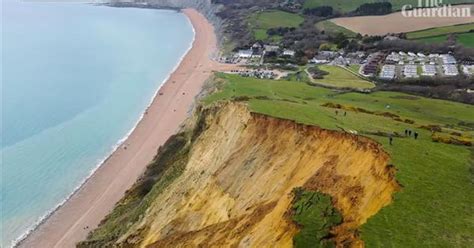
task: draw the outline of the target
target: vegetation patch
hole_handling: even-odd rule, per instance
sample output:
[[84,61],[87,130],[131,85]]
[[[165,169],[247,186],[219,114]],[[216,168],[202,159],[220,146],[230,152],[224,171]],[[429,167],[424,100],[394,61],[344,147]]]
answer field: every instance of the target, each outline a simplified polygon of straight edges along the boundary
[[112,247],[116,240],[127,232],[132,225],[140,221],[146,211],[151,205],[156,197],[162,192],[177,178],[181,175],[187,162],[190,147],[188,133],[180,133],[173,136],[159,149],[158,153],[152,162],[147,168],[144,174],[116,205],[111,213],[102,220],[98,227],[89,234],[86,240],[78,244],[77,247]]
[[[265,40],[270,37],[267,32],[271,29],[280,28],[288,28],[297,27],[304,21],[303,17],[297,14],[282,11],[276,10],[278,11],[265,11],[256,13],[250,16],[249,20],[250,28],[252,31],[256,40]],[[279,39],[278,36],[273,36],[273,38]]]
[[334,242],[330,239],[331,235],[330,232],[331,228],[341,223],[342,221],[342,216],[332,205],[331,197],[328,195],[313,191],[308,191],[301,188],[296,188],[293,190],[294,198],[292,206],[292,220],[300,227],[300,231],[294,236],[293,240],[295,248],[314,247],[334,247]]
[[460,135],[447,134],[439,133],[434,133],[433,132],[432,137],[433,142],[439,142],[447,144],[461,145],[468,146],[472,146],[472,139],[465,138],[460,136]]

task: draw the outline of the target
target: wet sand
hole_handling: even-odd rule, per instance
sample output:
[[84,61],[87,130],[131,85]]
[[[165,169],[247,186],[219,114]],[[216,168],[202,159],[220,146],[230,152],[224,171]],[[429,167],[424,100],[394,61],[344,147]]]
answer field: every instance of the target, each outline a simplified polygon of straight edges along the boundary
[[199,93],[204,83],[214,71],[230,70],[237,66],[219,64],[211,59],[211,55],[216,52],[216,39],[213,27],[204,16],[192,9],[187,9],[182,11],[189,18],[195,30],[195,39],[192,47],[185,56],[176,70],[171,75],[168,81],[164,84],[148,109],[146,114],[128,138],[72,197],[24,240],[20,243],[18,247],[39,248],[61,248],[74,247],[77,242],[84,240],[89,232],[93,230],[123,196],[126,190],[130,188],[136,181],[156,154],[159,147],[172,135],[178,131],[181,123],[186,119],[196,97]]

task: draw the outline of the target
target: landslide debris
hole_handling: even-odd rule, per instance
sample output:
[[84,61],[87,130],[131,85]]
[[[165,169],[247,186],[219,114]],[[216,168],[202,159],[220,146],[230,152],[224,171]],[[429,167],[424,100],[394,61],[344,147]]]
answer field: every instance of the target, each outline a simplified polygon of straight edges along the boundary
[[[357,228],[391,201],[392,194],[400,188],[394,177],[394,168],[389,165],[389,157],[379,144],[368,138],[342,132],[326,130],[320,128],[250,112],[243,103],[221,103],[207,108],[198,108],[194,116],[185,127],[186,131],[172,138],[160,151],[147,173],[117,206],[116,208],[90,236],[88,240],[81,243],[81,247],[115,246],[124,247],[291,247],[295,236],[302,231],[301,224],[306,221],[304,217],[291,214],[296,203],[306,198],[304,194],[295,200],[295,189],[316,192],[323,202],[332,199],[333,206],[342,217],[339,222],[329,211],[331,222],[335,225],[324,238],[329,239],[338,246],[363,246],[357,235]],[[179,139],[179,145],[168,148]],[[315,203],[308,197],[306,203]],[[132,211],[134,218],[127,218]],[[328,211],[332,209],[319,207]]]

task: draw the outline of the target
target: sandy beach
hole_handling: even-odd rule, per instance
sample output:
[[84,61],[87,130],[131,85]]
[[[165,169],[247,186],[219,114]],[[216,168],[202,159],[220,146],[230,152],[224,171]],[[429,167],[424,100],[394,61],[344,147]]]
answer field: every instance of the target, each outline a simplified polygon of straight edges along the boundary
[[109,213],[124,194],[136,181],[156,154],[159,147],[172,135],[179,129],[180,125],[187,117],[195,99],[202,87],[213,71],[222,70],[229,70],[236,66],[219,64],[211,59],[211,55],[216,51],[216,39],[212,25],[200,13],[192,9],[187,9],[182,12],[189,18],[195,30],[195,39],[192,47],[185,56],[180,64],[160,90],[158,95],[154,99],[143,118],[129,137],[67,202],[55,212],[24,240],[20,243],[18,247],[39,248],[61,248],[74,247],[77,242],[84,240],[89,232],[96,227],[105,216]]

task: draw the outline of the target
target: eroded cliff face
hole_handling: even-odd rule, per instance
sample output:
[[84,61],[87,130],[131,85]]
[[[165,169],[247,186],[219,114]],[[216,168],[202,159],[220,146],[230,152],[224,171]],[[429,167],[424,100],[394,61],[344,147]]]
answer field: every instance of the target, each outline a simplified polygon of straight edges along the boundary
[[249,112],[245,104],[231,103],[221,106],[200,110],[197,127],[200,131],[193,142],[183,174],[172,182],[153,202],[140,222],[133,225],[117,242],[124,246],[157,247],[194,247],[199,245],[221,247],[292,247],[292,237],[298,232],[298,227],[289,219],[294,187],[302,187],[327,193],[333,197],[334,205],[343,214],[344,222],[333,230],[337,245],[362,246],[362,242],[355,237],[354,230],[383,207],[390,203],[392,195],[399,187],[393,176],[393,169],[388,165],[389,157],[380,145],[369,139],[341,132],[324,130],[314,126],[308,126]]

